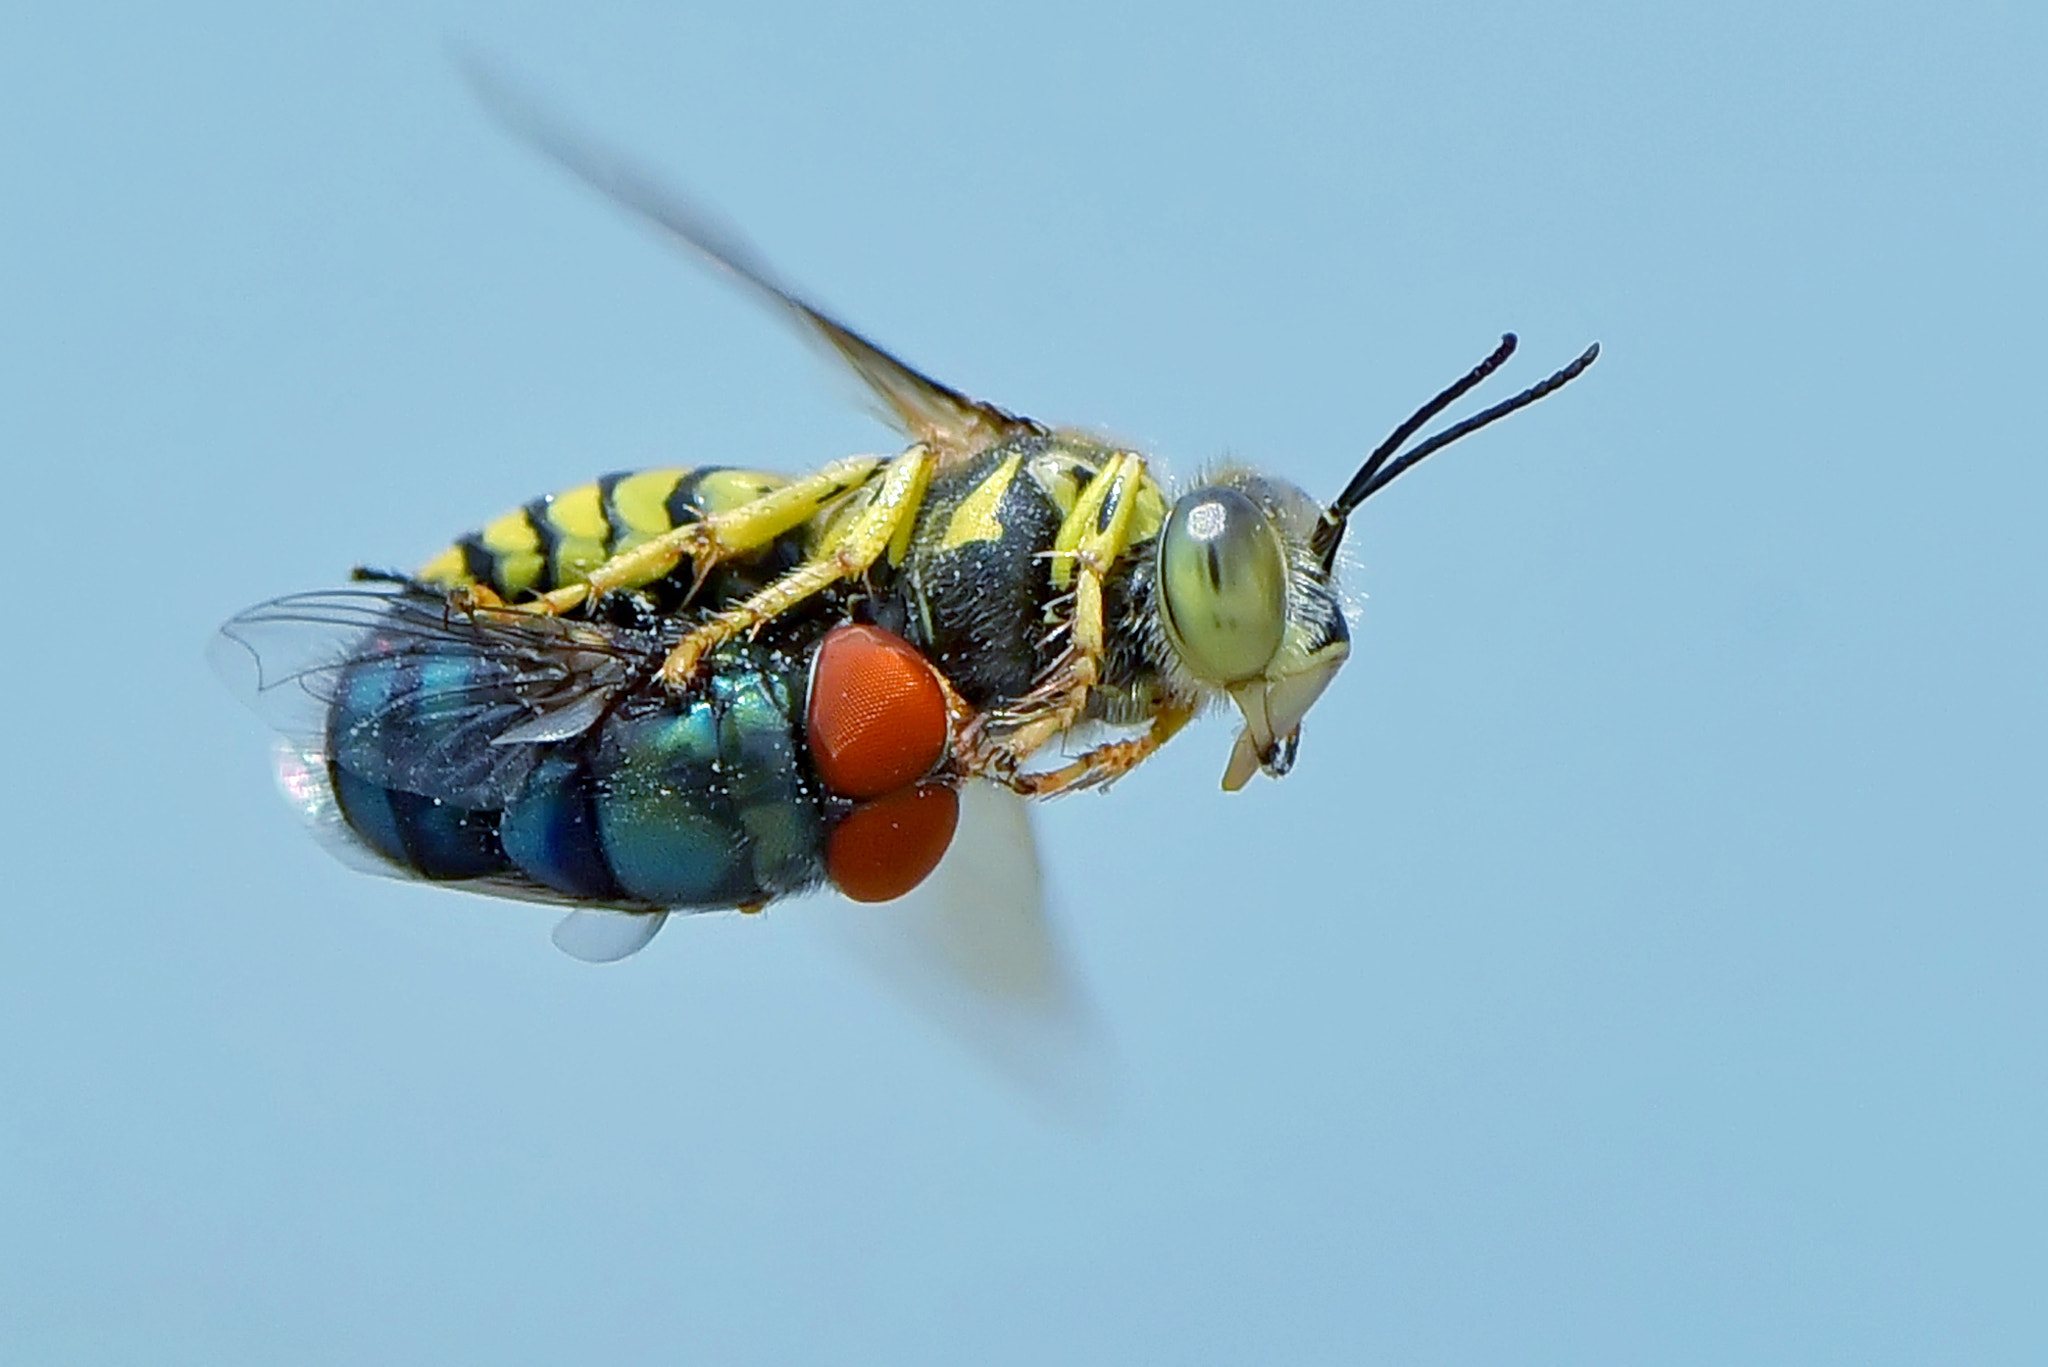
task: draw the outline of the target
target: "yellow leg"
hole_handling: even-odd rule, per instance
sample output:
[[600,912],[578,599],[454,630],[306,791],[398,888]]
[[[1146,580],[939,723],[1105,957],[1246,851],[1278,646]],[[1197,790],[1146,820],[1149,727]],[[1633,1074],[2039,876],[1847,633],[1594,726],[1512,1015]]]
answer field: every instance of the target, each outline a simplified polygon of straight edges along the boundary
[[[798,566],[735,607],[712,616],[677,642],[659,673],[664,685],[679,690],[690,682],[703,655],[741,633],[751,631],[839,581],[861,575],[886,553],[904,523],[914,520],[921,507],[935,462],[928,448],[917,444],[884,466],[869,502],[840,529],[819,557]],[[693,526],[709,527],[721,520],[722,515]]]
[[833,462],[814,473],[742,505],[672,529],[613,556],[592,570],[585,581],[564,586],[541,596],[530,607],[546,613],[563,613],[607,592],[637,588],[663,578],[685,559],[690,560],[697,585],[722,561],[766,546],[778,537],[810,520],[835,500],[868,481],[883,464],[880,458],[864,455]]
[[1047,797],[1113,783],[1152,755],[1185,726],[1195,713],[1190,708],[1175,706],[1155,714],[1146,732],[1133,738],[1097,745],[1056,770],[1012,774],[1006,781],[1013,790],[1025,796]]
[[1053,583],[1073,585],[1073,608],[1065,629],[1069,641],[1060,658],[1032,692],[996,713],[981,717],[964,744],[971,770],[1016,785],[1018,768],[1031,754],[1082,719],[1089,691],[1098,680],[1107,640],[1101,589],[1107,573],[1128,548],[1132,520],[1145,479],[1143,459],[1124,452],[1108,460],[1082,492],[1055,537]]

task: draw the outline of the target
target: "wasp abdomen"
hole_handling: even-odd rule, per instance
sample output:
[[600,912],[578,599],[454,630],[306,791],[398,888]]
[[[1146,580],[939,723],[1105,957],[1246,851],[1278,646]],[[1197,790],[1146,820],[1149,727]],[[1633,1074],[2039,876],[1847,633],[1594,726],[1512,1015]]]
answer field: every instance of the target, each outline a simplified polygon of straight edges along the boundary
[[[421,567],[416,578],[441,587],[483,585],[510,601],[580,582],[611,557],[680,526],[740,506],[788,483],[788,478],[774,473],[712,466],[624,472],[538,498],[464,536]],[[711,586],[713,594],[742,594],[798,558],[800,538],[791,537],[755,556],[742,556],[720,572],[740,576],[734,584]]]

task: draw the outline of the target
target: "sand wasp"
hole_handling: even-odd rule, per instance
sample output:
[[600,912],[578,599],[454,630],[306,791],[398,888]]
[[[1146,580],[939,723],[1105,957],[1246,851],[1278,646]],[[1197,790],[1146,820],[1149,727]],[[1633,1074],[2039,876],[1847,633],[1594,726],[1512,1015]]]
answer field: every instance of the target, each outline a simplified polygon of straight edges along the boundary
[[[463,537],[411,575],[372,575],[350,590],[279,599],[232,619],[219,638],[222,668],[288,737],[285,786],[349,845],[385,869],[492,892],[640,913],[759,905],[828,881],[857,900],[889,900],[917,884],[948,849],[966,782],[1039,797],[1113,783],[1209,707],[1229,699],[1244,722],[1222,775],[1226,790],[1293,766],[1303,718],[1349,655],[1349,633],[1334,574],[1348,519],[1359,506],[1428,455],[1567,384],[1596,360],[1597,344],[1539,384],[1410,446],[1419,431],[1508,360],[1514,336],[1398,426],[1327,506],[1274,476],[1233,465],[1178,493],[1161,486],[1141,453],[1009,413],[929,378],[805,301],[703,212],[641,173],[486,89],[501,114],[536,148],[786,314],[861,379],[911,444],[897,455],[844,458],[801,477],[716,468],[627,472],[543,497]],[[1111,733],[1085,746],[1074,739],[1087,723]]]

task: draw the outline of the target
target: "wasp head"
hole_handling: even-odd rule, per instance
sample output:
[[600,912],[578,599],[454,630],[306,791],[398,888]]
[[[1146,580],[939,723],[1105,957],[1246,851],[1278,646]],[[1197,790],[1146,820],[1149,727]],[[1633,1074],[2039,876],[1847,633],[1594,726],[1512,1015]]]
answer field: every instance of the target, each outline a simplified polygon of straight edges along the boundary
[[1491,374],[1512,354],[1517,341],[1510,333],[1487,359],[1414,413],[1372,453],[1338,498],[1325,509],[1292,484],[1248,470],[1230,468],[1176,500],[1158,540],[1156,571],[1162,629],[1174,657],[1199,694],[1227,693],[1245,718],[1221,783],[1229,791],[1242,787],[1256,770],[1278,778],[1290,769],[1298,749],[1300,723],[1349,655],[1349,633],[1334,581],[1337,554],[1351,511],[1428,455],[1559,388],[1593,364],[1598,344],[1545,381],[1400,453],[1402,447],[1431,419]]

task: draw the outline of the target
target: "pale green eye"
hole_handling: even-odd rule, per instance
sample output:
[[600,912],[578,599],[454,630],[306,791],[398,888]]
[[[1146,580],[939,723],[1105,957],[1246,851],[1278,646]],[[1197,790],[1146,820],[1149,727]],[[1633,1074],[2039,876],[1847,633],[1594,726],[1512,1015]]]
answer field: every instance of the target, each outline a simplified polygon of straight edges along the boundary
[[1224,685],[1258,676],[1279,650],[1285,626],[1288,574],[1281,538],[1265,513],[1244,493],[1225,487],[1209,487],[1189,493],[1176,502],[1160,539],[1158,561],[1159,587],[1168,634],[1189,670],[1206,681]]

